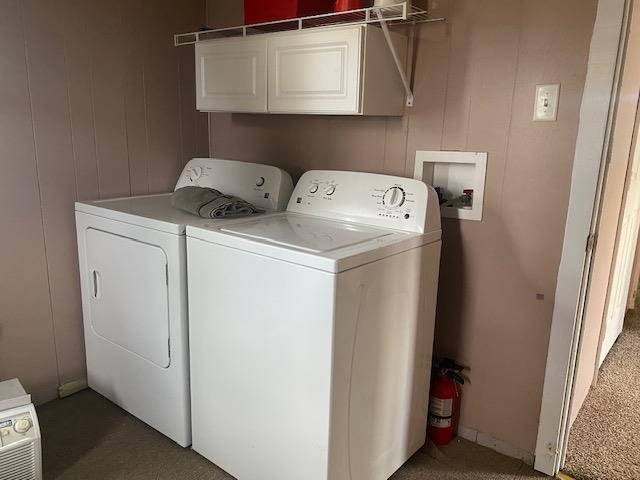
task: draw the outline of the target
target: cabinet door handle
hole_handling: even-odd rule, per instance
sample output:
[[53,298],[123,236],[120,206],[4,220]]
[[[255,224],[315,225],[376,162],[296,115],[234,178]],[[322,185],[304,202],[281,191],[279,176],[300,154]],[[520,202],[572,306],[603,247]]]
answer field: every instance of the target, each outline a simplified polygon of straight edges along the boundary
[[99,299],[100,289],[100,275],[98,271],[96,270],[92,270],[93,288],[93,297],[97,299],[98,297]]

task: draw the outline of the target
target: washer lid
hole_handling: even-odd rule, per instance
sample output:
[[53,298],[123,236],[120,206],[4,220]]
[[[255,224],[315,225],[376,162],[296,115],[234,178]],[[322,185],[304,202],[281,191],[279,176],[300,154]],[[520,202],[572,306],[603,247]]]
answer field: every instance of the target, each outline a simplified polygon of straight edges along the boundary
[[224,247],[235,249],[329,272],[336,273],[395,254],[440,240],[440,231],[422,234],[387,229],[345,221],[333,220],[315,216],[287,212],[267,214],[255,219],[229,220],[223,224],[212,222],[202,225],[185,227],[188,240],[193,239]]
[[314,253],[322,253],[391,235],[395,232],[365,226],[308,216],[283,214],[283,215],[266,217],[227,227],[221,228],[221,231],[278,245]]

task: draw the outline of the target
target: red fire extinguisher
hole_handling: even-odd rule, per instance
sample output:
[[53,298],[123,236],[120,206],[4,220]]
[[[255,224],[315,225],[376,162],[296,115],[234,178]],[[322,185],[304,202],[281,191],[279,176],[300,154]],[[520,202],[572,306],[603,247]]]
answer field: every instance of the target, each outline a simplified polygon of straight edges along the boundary
[[464,379],[460,374],[464,368],[450,359],[446,358],[438,362],[434,367],[430,393],[428,434],[435,445],[447,445],[454,437],[460,401],[460,385],[464,384]]

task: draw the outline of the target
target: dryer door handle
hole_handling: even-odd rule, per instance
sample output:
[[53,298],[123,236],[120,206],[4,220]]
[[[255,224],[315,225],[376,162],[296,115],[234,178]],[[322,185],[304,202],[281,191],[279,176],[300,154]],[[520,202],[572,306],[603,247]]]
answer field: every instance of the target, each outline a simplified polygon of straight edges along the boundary
[[96,270],[92,270],[93,290],[92,294],[94,299],[98,299],[100,296],[101,290],[100,292],[101,282],[100,273]]

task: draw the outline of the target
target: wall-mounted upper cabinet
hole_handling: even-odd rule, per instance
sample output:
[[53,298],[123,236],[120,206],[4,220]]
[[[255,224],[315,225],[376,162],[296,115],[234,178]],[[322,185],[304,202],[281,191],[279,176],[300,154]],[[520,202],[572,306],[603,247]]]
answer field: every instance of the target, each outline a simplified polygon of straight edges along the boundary
[[206,111],[267,112],[267,39],[263,37],[253,38],[236,38],[202,42],[195,45],[196,60],[197,110]]
[[[369,25],[261,35],[253,37],[204,41],[196,44],[197,86],[197,109],[204,111],[355,115],[403,115],[406,92],[381,28]],[[391,32],[392,39],[403,64],[406,58],[407,38]]]

